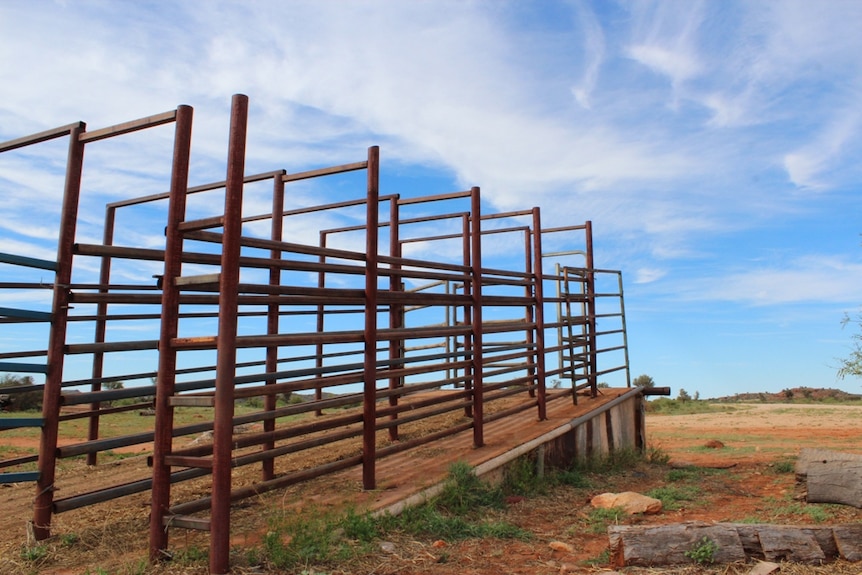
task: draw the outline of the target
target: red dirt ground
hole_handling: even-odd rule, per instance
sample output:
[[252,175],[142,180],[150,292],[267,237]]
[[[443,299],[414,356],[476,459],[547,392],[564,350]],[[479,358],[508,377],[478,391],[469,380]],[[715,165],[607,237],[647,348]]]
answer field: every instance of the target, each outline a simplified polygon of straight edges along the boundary
[[[518,574],[599,573],[611,570],[601,559],[609,544],[605,531],[591,531],[589,498],[602,491],[644,491],[670,485],[668,475],[673,466],[693,465],[724,469],[704,475],[697,497],[659,515],[634,517],[626,523],[655,524],[694,520],[717,521],[752,521],[776,523],[845,523],[862,521],[862,510],[844,506],[810,506],[794,498],[799,493],[793,472],[787,472],[788,463],[806,446],[862,453],[862,407],[824,404],[738,404],[725,411],[693,415],[647,415],[647,435],[651,451],[670,455],[671,465],[645,465],[606,477],[593,477],[591,488],[557,487],[544,494],[513,502],[500,518],[529,530],[534,535],[530,541],[495,540],[491,539],[450,542],[425,541],[406,536],[392,536],[390,546],[346,564],[307,566],[306,573],[447,574]],[[206,572],[205,562],[188,565],[171,565],[140,571],[146,543],[146,495],[132,496],[126,507],[134,512],[113,522],[100,515],[104,510],[66,520],[62,514],[58,531],[79,533],[81,553],[59,541],[53,545],[58,548],[44,563],[23,561],[20,550],[26,541],[21,527],[30,516],[31,486],[0,489],[0,511],[8,528],[0,531],[0,574],[37,573],[56,574],[107,573],[197,574]],[[239,544],[253,545],[260,530],[261,506],[255,505],[237,510],[235,524],[245,528],[233,538]],[[782,573],[862,573],[862,564],[835,563],[821,567],[782,566]],[[751,565],[715,568],[687,567],[659,570],[626,569],[625,573],[747,573]],[[126,460],[82,471],[79,480],[92,486],[102,474],[110,474],[112,482],[129,467]],[[271,494],[266,504],[271,506],[294,496],[289,491]],[[277,573],[261,567],[237,566],[236,573]],[[571,545],[572,552],[552,549],[553,541]],[[719,442],[724,447],[706,448],[709,441]],[[80,520],[97,527],[81,530]],[[186,542],[193,547],[201,543],[190,537]]]

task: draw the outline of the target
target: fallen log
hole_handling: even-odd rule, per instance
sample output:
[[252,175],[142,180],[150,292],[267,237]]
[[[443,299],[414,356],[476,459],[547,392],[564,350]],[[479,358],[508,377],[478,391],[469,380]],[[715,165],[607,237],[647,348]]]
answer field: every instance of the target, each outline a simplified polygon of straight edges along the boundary
[[797,480],[805,480],[806,488],[806,501],[810,503],[833,503],[849,505],[862,509],[862,455],[819,449],[803,449],[797,461],[796,468]]
[[[809,564],[819,564],[841,558],[851,561],[862,561],[862,524],[853,524],[833,526],[807,526],[688,522],[655,526],[633,525],[615,525],[608,528],[612,564],[616,567],[631,566],[658,566],[702,562],[729,563],[751,559],[757,559],[773,562],[784,561]],[[709,544],[712,552],[703,553],[705,542]]]
[[714,549],[710,562],[721,563],[729,563],[745,560],[746,555],[736,529],[728,524],[714,524],[699,522],[688,522],[675,524],[653,526],[615,525],[609,527],[611,562],[614,567],[670,565],[694,562],[689,556],[706,540],[712,542]]

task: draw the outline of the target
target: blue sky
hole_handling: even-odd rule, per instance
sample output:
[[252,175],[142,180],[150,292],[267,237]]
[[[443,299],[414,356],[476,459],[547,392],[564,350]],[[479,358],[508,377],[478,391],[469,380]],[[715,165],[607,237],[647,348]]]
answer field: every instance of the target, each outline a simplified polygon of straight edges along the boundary
[[[190,104],[195,108],[192,184],[223,179],[229,98],[236,92],[251,97],[248,173],[284,167],[292,171],[359,160],[368,145],[381,145],[383,192],[435,193],[480,186],[489,212],[541,206],[546,226],[594,221],[597,266],[623,270],[633,375],[650,374],[658,384],[710,397],[799,386],[836,387],[860,393],[860,380],[836,380],[837,358],[848,354],[853,329],[842,329],[841,318],[862,304],[862,162],[862,3],[851,1],[596,2],[554,1],[417,2],[369,1],[37,1],[0,3],[0,142],[83,119],[91,130]],[[0,251],[51,259],[65,144],[47,144],[0,160]],[[98,238],[104,202],[129,195],[128,185],[144,193],[163,191],[163,182],[150,175],[168,162],[161,151],[171,134],[167,131],[87,153],[94,170],[84,174],[91,198],[85,201],[81,239]],[[135,229],[140,240],[159,230]]]

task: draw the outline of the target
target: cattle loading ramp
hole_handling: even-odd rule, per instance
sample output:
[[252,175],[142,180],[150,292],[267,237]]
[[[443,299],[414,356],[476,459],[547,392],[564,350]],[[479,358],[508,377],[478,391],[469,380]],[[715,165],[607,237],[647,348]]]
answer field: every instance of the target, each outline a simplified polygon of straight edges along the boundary
[[[55,260],[34,258],[31,254],[0,253],[2,301],[15,304],[0,309],[4,330],[22,334],[16,348],[0,350],[0,372],[45,375],[2,390],[12,404],[25,393],[42,392],[42,417],[1,418],[2,430],[40,427],[40,453],[0,460],[0,481],[35,481],[32,532],[38,540],[50,536],[52,516],[139,493],[149,494],[150,558],[156,562],[168,548],[168,533],[177,526],[210,532],[210,572],[228,572],[231,502],[324,476],[347,473],[358,485],[350,500],[374,509],[394,509],[442,481],[450,462],[464,459],[483,474],[528,451],[548,465],[621,448],[644,448],[642,391],[631,389],[621,272],[594,266],[591,222],[543,227],[540,208],[484,214],[479,188],[427,196],[380,192],[380,150],[372,146],[361,161],[295,173],[279,170],[250,175],[245,170],[248,99],[240,94],[232,99],[226,179],[190,186],[192,108],[180,105],[176,110],[89,132],[81,122],[0,144],[0,176],[4,158],[66,137],[68,146]],[[93,242],[93,213],[79,214],[92,198],[83,185],[84,150],[152,130],[163,130],[173,126],[173,144],[159,173],[166,191],[141,195],[122,183],[122,166],[110,166],[112,200],[104,205],[101,242]],[[57,475],[58,460],[82,456],[94,466],[102,453],[136,446],[152,447],[149,465],[132,481],[70,493]],[[310,468],[284,469],[282,460],[347,442],[349,452]],[[145,410],[155,415],[148,431],[126,435],[104,432],[114,417]],[[208,496],[180,501],[173,486],[186,481],[206,481]],[[69,421],[87,420],[87,440],[71,444],[60,440]],[[448,418],[443,426],[417,436],[410,425],[440,417]],[[257,469],[257,480],[240,486],[233,483],[239,469]],[[183,410],[201,415],[193,423],[181,423]],[[189,439],[211,433],[210,443],[191,445]],[[306,201],[336,195],[328,204]],[[26,346],[41,335],[44,347]],[[344,200],[344,190],[363,190]],[[291,401],[298,393],[311,401]]]

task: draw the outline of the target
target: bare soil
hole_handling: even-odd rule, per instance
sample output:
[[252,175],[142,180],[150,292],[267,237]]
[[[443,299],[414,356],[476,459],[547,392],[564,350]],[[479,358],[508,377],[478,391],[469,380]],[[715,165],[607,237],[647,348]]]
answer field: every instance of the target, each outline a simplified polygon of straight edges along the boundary
[[[515,500],[498,517],[532,532],[531,540],[426,541],[397,534],[388,537],[388,544],[347,563],[302,567],[296,573],[457,574],[526,574],[599,573],[611,570],[606,561],[607,533],[591,521],[590,497],[604,491],[644,491],[677,485],[671,478],[672,469],[698,466],[697,496],[657,515],[626,518],[625,523],[656,524],[695,520],[716,521],[752,521],[782,524],[836,524],[862,521],[862,510],[845,506],[810,505],[799,499],[799,490],[789,466],[802,447],[816,447],[860,453],[862,449],[862,407],[833,404],[734,404],[725,411],[691,415],[647,414],[647,435],[651,452],[669,455],[670,465],[644,463],[623,472],[590,477],[590,488],[555,487],[542,494]],[[0,574],[42,573],[58,575],[92,573],[143,574],[206,574],[206,561],[169,563],[154,568],[146,566],[147,495],[125,497],[121,505],[99,505],[56,516],[55,532],[61,534],[48,543],[46,557],[34,558],[28,551],[27,522],[31,515],[32,484],[0,488],[0,513],[5,527],[0,532]],[[266,529],[266,511],[315,490],[314,484],[271,494],[234,511],[234,541],[238,548],[255,548]],[[148,475],[143,455],[92,468],[78,464],[60,472],[80,482],[79,486],[64,477],[66,489],[90,489],[110,477],[111,483]],[[684,566],[661,569],[626,568],[625,573],[700,573],[745,574],[752,568],[750,564],[712,567]],[[782,565],[781,574],[862,574],[862,565],[840,562],[822,566]],[[206,550],[206,536],[192,534],[172,538],[172,547]],[[283,573],[237,560],[236,573]],[[567,543],[572,550],[556,550],[557,542]],[[350,491],[356,486],[337,486]]]

